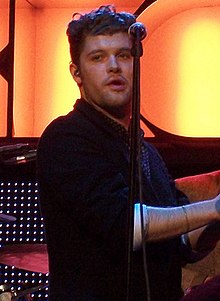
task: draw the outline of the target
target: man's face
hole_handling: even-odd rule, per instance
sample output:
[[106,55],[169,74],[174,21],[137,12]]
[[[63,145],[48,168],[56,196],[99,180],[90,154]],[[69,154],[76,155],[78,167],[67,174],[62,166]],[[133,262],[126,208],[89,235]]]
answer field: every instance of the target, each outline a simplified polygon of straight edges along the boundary
[[117,118],[118,117],[122,118],[130,114],[130,106],[132,95],[133,67],[133,58],[131,55],[131,51],[132,43],[128,34],[126,33],[118,33],[111,35],[106,35],[90,36],[86,37],[85,44],[80,56],[80,67],[78,79],[75,78],[79,86],[82,95],[85,99],[96,107],[101,108],[101,110]]

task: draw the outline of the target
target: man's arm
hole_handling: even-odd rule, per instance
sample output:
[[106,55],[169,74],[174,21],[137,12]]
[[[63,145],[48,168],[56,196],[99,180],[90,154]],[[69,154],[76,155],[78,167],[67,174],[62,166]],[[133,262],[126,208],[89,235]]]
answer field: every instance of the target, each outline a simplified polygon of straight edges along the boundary
[[149,218],[147,236],[147,240],[151,241],[164,239],[182,234],[197,229],[210,223],[215,221],[220,220],[220,194],[217,197],[211,200],[200,202],[195,203],[179,207],[169,208],[160,208],[148,207],[148,214]]
[[[183,206],[175,207],[162,208],[143,205],[144,219],[144,234],[146,241],[150,242],[157,241],[170,238],[184,234],[209,224],[216,221],[220,220],[220,194],[218,196],[212,199]],[[140,205],[136,204],[135,207],[135,214],[134,237],[134,250],[140,247],[142,241],[141,230],[141,218],[139,217],[140,213]]]

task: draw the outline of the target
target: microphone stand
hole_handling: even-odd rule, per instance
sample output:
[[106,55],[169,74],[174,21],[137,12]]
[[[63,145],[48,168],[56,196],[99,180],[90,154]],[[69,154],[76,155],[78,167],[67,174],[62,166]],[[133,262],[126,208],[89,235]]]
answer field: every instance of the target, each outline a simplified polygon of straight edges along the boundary
[[[126,297],[126,301],[132,301],[132,283],[131,278],[132,272],[133,250],[134,221],[134,202],[136,194],[136,189],[138,186],[137,178],[138,164],[139,164],[138,159],[140,151],[140,58],[143,54],[143,52],[141,40],[147,35],[145,31],[143,35],[143,25],[140,23],[135,23],[129,28],[129,32],[132,37],[133,43],[131,51],[131,55],[133,56],[133,84],[132,105],[131,122],[130,159],[129,182],[129,201],[128,224],[128,238],[127,261],[127,278]],[[136,26],[136,24],[142,27]]]

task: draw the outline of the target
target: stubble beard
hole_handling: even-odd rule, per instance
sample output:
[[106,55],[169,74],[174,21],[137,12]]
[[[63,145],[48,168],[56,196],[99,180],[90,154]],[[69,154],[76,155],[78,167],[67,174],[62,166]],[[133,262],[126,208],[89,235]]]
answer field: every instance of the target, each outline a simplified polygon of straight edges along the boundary
[[[113,98],[109,99],[109,102],[105,103],[101,106],[103,110],[110,114],[112,116],[117,119],[123,119],[127,117],[129,115],[130,117],[131,103],[131,96],[128,95],[126,98],[128,100],[124,101],[123,99],[122,103],[118,102],[113,100]],[[116,97],[117,100],[117,94],[115,97]]]

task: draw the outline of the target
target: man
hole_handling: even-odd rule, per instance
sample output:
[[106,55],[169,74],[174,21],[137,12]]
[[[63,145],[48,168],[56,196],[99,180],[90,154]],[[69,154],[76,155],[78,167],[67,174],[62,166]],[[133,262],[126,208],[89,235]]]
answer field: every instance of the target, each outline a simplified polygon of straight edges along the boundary
[[[70,71],[81,92],[81,99],[77,100],[72,112],[55,120],[47,127],[40,140],[38,151],[38,174],[41,205],[45,224],[49,258],[50,280],[50,301],[64,300],[69,301],[118,301],[126,300],[128,207],[129,179],[129,129],[132,92],[133,60],[131,53],[132,41],[128,33],[129,26],[136,21],[133,15],[126,13],[117,13],[112,6],[104,6],[88,14],[82,15],[70,22],[67,30],[70,46],[71,60]],[[143,141],[142,146],[143,153],[142,160],[143,179],[144,243],[146,247],[151,301],[176,301],[182,296],[181,285],[181,264],[185,247],[180,235],[220,219],[220,197],[200,203],[183,206],[188,203],[186,197],[180,197],[174,183],[167,174],[167,169],[154,147]],[[135,197],[133,258],[132,273],[132,301],[148,300],[144,274],[140,214],[140,200],[138,192]]]

